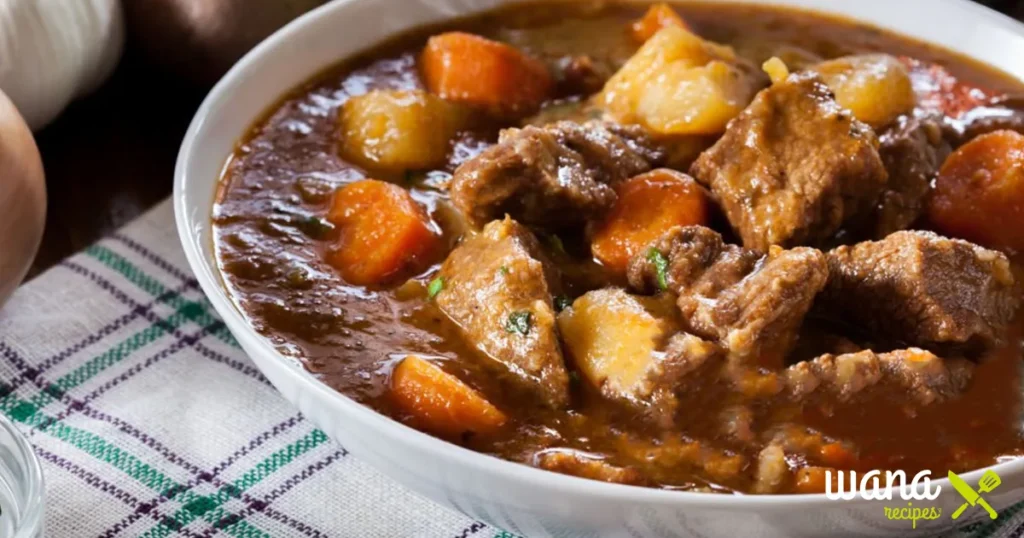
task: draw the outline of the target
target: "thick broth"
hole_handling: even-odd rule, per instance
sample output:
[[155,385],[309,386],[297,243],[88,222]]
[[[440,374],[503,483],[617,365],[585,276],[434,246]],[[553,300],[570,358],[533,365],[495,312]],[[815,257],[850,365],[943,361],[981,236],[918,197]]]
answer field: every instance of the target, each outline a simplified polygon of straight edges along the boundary
[[[576,383],[570,412],[548,412],[526,404],[509,382],[480,367],[449,321],[425,298],[424,287],[436,267],[399,287],[373,290],[347,285],[324,260],[334,236],[323,218],[335,188],[364,177],[390,180],[406,186],[444,228],[446,241],[453,246],[460,236],[447,201],[445,183],[452,169],[392,174],[363,170],[337,157],[337,108],[348,98],[376,88],[420,88],[414,58],[435,27],[406,34],[338,66],[282,99],[245,137],[226,166],[214,215],[216,248],[229,288],[256,328],[330,386],[383,413],[403,420],[384,395],[390,370],[396,361],[411,353],[438,359],[445,368],[481,391],[514,419],[497,434],[452,440],[476,450],[529,464],[536,452],[548,447],[576,448],[605,456],[610,462],[639,467],[655,485],[674,488],[748,491],[758,446],[736,446],[718,435],[720,416],[734,397],[713,385],[683,397],[683,417],[673,432],[650,427]],[[858,447],[865,468],[964,470],[993,463],[999,457],[1020,454],[1020,338],[979,366],[969,392],[951,402],[930,407],[909,418],[884,397],[846,407],[763,405],[754,409],[759,432],[783,423],[798,422]],[[964,79],[999,90],[1022,90],[1021,83],[955,54],[862,25],[808,13],[757,6],[686,3],[676,8],[705,38],[734,45],[739,52],[760,61],[782,50],[799,55],[803,50],[828,58],[863,51],[882,51],[940,62]],[[642,6],[551,4],[518,7],[444,25],[508,41],[548,59],[576,51],[619,64],[637,48],[625,34],[626,23],[642,14]],[[667,452],[692,439],[726,457],[737,456],[742,472],[717,476],[685,465],[663,466],[645,461],[644,452],[656,444]],[[455,164],[495,138],[499,124],[465,135],[452,149]],[[580,293],[605,280],[599,269],[583,262],[570,286]]]

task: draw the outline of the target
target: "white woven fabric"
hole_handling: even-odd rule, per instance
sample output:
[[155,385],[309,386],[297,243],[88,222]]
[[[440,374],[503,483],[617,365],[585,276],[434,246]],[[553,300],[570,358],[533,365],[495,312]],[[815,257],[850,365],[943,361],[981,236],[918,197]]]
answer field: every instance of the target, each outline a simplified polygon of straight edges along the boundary
[[47,487],[47,532],[50,537],[221,536],[250,537],[491,537],[502,533],[412,494],[354,458],[309,423],[266,382],[213,314],[188,270],[174,230],[171,203],[165,202],[125,229],[22,286],[0,314],[0,409],[22,427],[44,462]]

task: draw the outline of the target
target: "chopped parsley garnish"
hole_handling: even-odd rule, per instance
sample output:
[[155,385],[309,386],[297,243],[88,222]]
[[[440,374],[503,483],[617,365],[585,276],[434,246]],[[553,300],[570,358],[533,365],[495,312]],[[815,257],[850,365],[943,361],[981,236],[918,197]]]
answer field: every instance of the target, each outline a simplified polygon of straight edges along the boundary
[[660,289],[665,290],[668,288],[667,277],[668,259],[658,249],[651,247],[646,254],[646,259],[653,264],[656,272],[657,282]]
[[312,238],[317,239],[323,238],[325,235],[333,229],[333,225],[324,218],[316,215],[310,215],[299,222],[299,226],[302,231]]
[[505,322],[504,327],[507,332],[518,334],[523,336],[527,335],[531,327],[531,320],[532,314],[528,311],[518,311],[510,314]]
[[501,266],[500,266],[499,270],[502,275],[506,275],[509,274],[510,271],[508,267],[503,265]]
[[560,295],[554,298],[554,303],[556,311],[560,312],[572,305],[572,300],[568,297],[564,295]]
[[443,290],[444,286],[444,276],[438,276],[432,280],[428,285],[427,291],[428,299],[432,299],[436,296]]
[[552,249],[557,254],[562,255],[567,254],[563,243],[559,236],[552,234],[547,236],[548,243]]

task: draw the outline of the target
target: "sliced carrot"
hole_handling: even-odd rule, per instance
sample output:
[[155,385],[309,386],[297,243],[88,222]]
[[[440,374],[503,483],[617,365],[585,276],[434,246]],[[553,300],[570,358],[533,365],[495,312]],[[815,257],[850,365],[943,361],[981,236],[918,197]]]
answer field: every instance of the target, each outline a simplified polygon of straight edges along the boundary
[[658,169],[629,179],[617,187],[618,200],[592,237],[592,253],[604,266],[616,273],[624,274],[629,260],[671,227],[708,223],[709,203],[706,192],[690,176],[668,169]]
[[994,248],[1006,248],[1018,251],[1024,250],[1024,188],[1024,136],[1016,132],[1003,130],[981,135],[960,147],[948,157],[940,170],[928,207],[928,218],[935,229],[946,235],[965,239]]
[[[839,472],[835,469],[824,467],[812,467],[804,467],[797,470],[795,477],[795,489],[797,493],[824,493],[826,490],[826,474],[830,471],[833,475],[833,481],[835,481]],[[834,485],[833,488],[838,487]]]
[[411,425],[442,436],[456,438],[467,432],[484,433],[491,432],[499,428],[507,421],[507,417],[479,393],[454,376],[425,360],[411,354],[400,362],[392,373],[390,397],[401,410],[409,415]]
[[666,3],[659,3],[651,6],[647,11],[644,16],[633,23],[630,28],[631,34],[636,41],[641,42],[645,42],[656,33],[663,28],[670,26],[677,26],[691,31],[691,29],[681,16],[677,13]]
[[855,464],[856,457],[852,452],[841,444],[833,442],[822,446],[819,450],[819,454],[821,462],[832,467],[843,468],[850,468]]
[[435,36],[429,39],[420,59],[420,65],[426,86],[431,92],[445,99],[484,108],[501,117],[523,116],[535,112],[545,100],[551,97],[554,87],[554,82],[546,66],[541,62],[508,45],[471,34],[459,32],[450,32]]
[[328,260],[349,283],[360,285],[384,284],[398,277],[425,269],[439,251],[440,239],[430,218],[405,189],[396,185],[376,180],[362,180],[345,186],[336,192],[327,219],[339,229],[339,237],[336,246],[328,255]]

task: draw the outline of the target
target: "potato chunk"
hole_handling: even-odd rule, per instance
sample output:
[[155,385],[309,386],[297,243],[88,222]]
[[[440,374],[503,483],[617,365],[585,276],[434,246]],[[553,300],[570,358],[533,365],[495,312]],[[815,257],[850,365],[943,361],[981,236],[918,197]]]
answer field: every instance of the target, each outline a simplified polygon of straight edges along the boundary
[[915,104],[915,95],[907,68],[895,57],[885,54],[863,54],[847,56],[823,62],[814,66],[812,70],[818,72],[834,93],[838,104],[850,110],[856,118],[875,128],[883,127],[893,121],[898,115],[910,112]]
[[377,170],[399,171],[430,168],[444,164],[451,140],[458,131],[468,127],[472,113],[466,108],[446,101],[423,91],[378,90],[349,99],[340,110],[341,156],[359,165]]
[[668,314],[672,307],[671,303],[649,297],[633,296],[618,288],[605,288],[586,293],[558,316],[558,323],[566,348],[585,380],[602,392],[606,397],[625,400],[634,404],[649,402],[656,388],[658,379],[663,373],[662,364],[657,352],[676,327]]
[[659,135],[717,134],[723,131],[726,123],[746,106],[756,91],[759,82],[742,69],[740,61],[731,48],[707,41],[679,26],[668,26],[658,31],[638,51],[606,84],[596,100],[613,118],[622,123],[639,123]]

